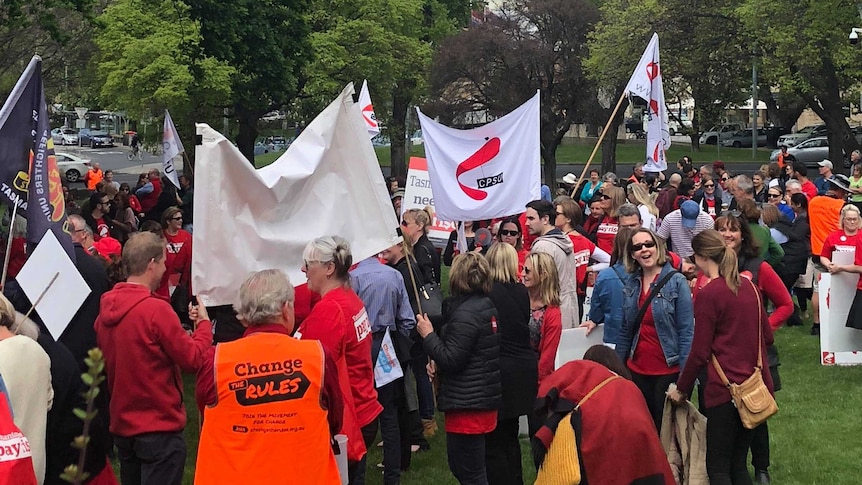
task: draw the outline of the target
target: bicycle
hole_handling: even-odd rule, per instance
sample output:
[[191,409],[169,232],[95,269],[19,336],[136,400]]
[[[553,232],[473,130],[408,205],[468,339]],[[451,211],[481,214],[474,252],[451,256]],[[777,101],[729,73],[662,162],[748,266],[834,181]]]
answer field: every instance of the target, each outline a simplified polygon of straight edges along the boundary
[[143,151],[141,150],[139,145],[133,147],[127,156],[128,161],[129,160],[134,160],[137,156],[137,158],[140,162],[143,158]]

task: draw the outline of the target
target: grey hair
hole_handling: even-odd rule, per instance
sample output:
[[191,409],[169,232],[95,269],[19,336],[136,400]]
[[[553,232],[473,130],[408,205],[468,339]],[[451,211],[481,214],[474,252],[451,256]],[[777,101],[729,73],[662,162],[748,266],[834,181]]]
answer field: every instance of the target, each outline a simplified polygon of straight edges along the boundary
[[669,185],[676,187],[678,187],[682,180],[682,176],[678,173],[674,173],[670,176],[669,181]]
[[618,181],[618,177],[615,173],[611,172],[606,172],[602,178],[603,182],[609,182],[615,185]]
[[639,162],[634,165],[633,170],[641,169],[643,168],[645,164],[643,162]]
[[326,236],[312,240],[308,243],[303,252],[303,258],[305,261],[332,262],[335,266],[335,277],[344,282],[347,282],[349,278],[349,270],[352,264],[352,256],[349,243],[342,237],[336,235],[332,236]]
[[801,189],[801,183],[794,179],[791,179],[786,182],[785,186],[785,190],[789,191],[791,187],[793,187]]
[[234,306],[239,320],[250,326],[277,322],[281,318],[284,305],[289,302],[293,303],[295,296],[294,288],[285,272],[277,269],[268,269],[253,273],[243,282],[239,290],[238,302]]
[[88,236],[92,237],[94,236],[92,228],[88,225],[86,221],[81,215],[77,214],[70,214],[67,219],[70,224],[75,231],[80,231],[85,232]]
[[16,311],[15,314],[15,324],[14,333],[17,335],[23,335],[35,341],[37,341],[40,334],[39,326],[32,320],[21,313]]
[[737,189],[742,191],[748,195],[753,195],[753,183],[751,178],[745,175],[739,175],[735,177],[736,181],[736,185]]
[[634,204],[630,203],[626,203],[619,206],[617,210],[617,216],[619,217],[638,216],[639,220],[641,220],[641,214],[638,208]]
[[11,233],[12,237],[26,237],[27,231],[27,220],[20,215],[16,215],[15,219],[11,227]]

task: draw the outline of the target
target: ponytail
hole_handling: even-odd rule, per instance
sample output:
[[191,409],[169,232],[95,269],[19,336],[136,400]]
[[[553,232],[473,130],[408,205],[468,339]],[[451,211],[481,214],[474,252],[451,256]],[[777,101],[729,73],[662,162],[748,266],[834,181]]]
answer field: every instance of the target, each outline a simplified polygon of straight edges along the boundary
[[725,248],[719,264],[719,274],[723,276],[729,289],[736,295],[740,284],[737,258],[736,253],[731,249]]
[[343,281],[349,280],[349,271],[352,264],[352,256],[348,242],[340,236],[332,236],[336,244],[333,254],[333,259],[336,271],[335,273],[337,278]]

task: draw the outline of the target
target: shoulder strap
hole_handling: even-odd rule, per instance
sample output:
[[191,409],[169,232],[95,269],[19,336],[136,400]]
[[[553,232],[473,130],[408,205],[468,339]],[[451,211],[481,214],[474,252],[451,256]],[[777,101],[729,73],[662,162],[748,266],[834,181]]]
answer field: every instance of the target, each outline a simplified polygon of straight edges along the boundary
[[[762,370],[762,327],[763,329],[762,315],[761,298],[758,290],[754,283],[743,277],[743,279],[749,282],[754,290],[758,306],[758,339],[757,343],[758,349],[758,357],[756,367],[757,371]],[[723,371],[714,354],[712,354],[711,359],[712,363],[718,374],[722,382],[726,387],[730,388],[731,384]]]
[[657,295],[670,279],[678,271],[672,270],[667,273],[651,290],[643,304],[639,309],[635,319],[636,327],[636,331],[640,326],[643,318],[653,299]]
[[578,409],[589,399],[597,392],[606,385],[613,380],[621,378],[621,376],[615,374],[607,378],[597,385],[591,390],[579,401],[575,407],[576,411]]

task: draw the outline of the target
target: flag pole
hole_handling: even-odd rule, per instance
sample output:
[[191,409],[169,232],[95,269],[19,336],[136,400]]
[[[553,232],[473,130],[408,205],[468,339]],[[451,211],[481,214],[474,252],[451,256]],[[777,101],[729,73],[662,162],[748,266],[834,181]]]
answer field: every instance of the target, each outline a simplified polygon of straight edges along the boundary
[[599,137],[595,146],[579,178],[577,183],[573,189],[571,196],[572,198],[583,180],[586,173],[611,125],[613,120],[626,97],[627,92],[625,90],[621,95],[602,132]]
[[0,290],[5,287],[7,275],[13,237],[12,238],[12,233],[18,209],[18,196],[16,195],[15,197],[7,241],[2,272],[2,277],[0,277]]

